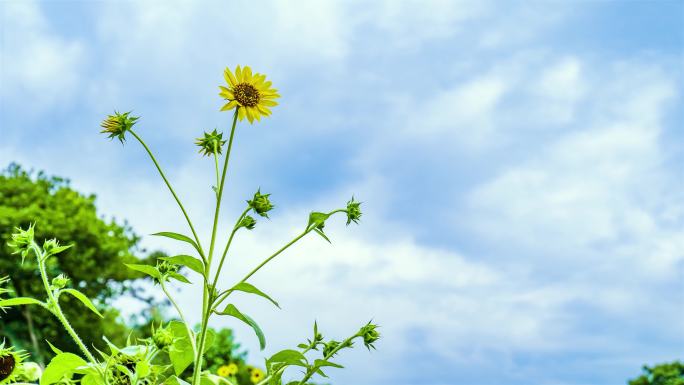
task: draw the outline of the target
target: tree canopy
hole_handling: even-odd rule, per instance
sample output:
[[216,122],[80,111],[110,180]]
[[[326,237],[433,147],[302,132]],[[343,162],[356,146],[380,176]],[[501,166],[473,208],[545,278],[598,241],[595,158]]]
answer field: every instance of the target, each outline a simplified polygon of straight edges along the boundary
[[652,367],[644,366],[642,375],[628,382],[629,385],[684,385],[684,364],[678,361],[673,361],[675,362],[659,364]]
[[[51,277],[64,272],[71,280],[71,284],[96,301],[105,313],[104,320],[88,311],[76,300],[64,297],[64,311],[88,346],[103,346],[102,335],[109,335],[116,339],[125,339],[127,334],[126,327],[117,321],[119,313],[108,306],[112,300],[124,293],[139,294],[132,282],[141,275],[125,267],[124,263],[141,263],[140,255],[146,252],[139,247],[139,238],[127,223],[105,218],[97,214],[94,195],[84,195],[74,190],[67,179],[26,171],[16,164],[12,164],[0,174],[0,276],[10,276],[10,287],[16,296],[44,297],[44,290],[33,259],[28,258],[22,263],[20,255],[12,255],[7,243],[15,227],[26,227],[35,222],[36,241],[56,238],[63,244],[74,245],[58,257],[50,259],[48,267]],[[28,350],[35,360],[44,361],[49,350],[45,339],[61,349],[76,350],[71,339],[63,333],[60,325],[47,311],[36,307],[23,307],[9,310],[4,314],[0,314],[0,339],[8,339],[12,345]],[[143,263],[155,256],[143,258]]]

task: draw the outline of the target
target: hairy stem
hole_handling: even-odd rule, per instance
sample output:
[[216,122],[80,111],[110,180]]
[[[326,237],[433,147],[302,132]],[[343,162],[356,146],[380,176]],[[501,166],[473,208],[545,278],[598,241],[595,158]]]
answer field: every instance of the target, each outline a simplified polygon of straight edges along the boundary
[[185,326],[187,330],[190,340],[193,351],[193,353],[196,353],[196,344],[193,332],[185,318],[180,308],[167,289],[163,280],[160,280],[160,284],[163,291],[176,310],[178,314]]
[[91,363],[97,363],[97,361],[87,348],[81,339],[70,324],[64,315],[59,304],[52,291],[49,284],[45,265],[45,255],[34,241],[32,243],[32,248],[37,257],[39,269],[43,284],[48,297],[48,305],[49,309],[57,318]]

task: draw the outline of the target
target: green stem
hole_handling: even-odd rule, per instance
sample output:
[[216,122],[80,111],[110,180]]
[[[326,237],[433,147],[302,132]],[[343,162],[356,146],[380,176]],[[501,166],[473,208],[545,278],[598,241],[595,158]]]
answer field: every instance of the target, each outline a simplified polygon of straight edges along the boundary
[[215,170],[216,178],[216,188],[217,190],[215,192],[218,198],[218,192],[219,176],[219,172],[218,153],[217,144],[215,144],[214,149]]
[[[233,142],[238,115],[239,108],[236,108],[233,119],[229,141],[227,149],[220,183],[218,187],[217,200],[212,230],[209,253],[206,260],[204,276],[208,278],[211,272],[211,265],[215,243],[222,196],[225,184],[226,175]],[[199,385],[202,363],[202,356],[205,344],[208,324],[211,312],[213,298],[209,298],[215,293],[215,287],[208,287],[205,283],[203,298],[202,319],[199,342],[194,367],[192,385]]]
[[[348,347],[350,342],[355,338],[360,336],[356,334],[345,340],[341,343],[327,355],[325,355],[324,360],[326,361],[333,357],[337,352],[343,348]],[[316,372],[319,368],[314,365],[314,367],[308,369],[304,377],[297,385],[304,385]]]
[[194,334],[184,316],[180,308],[167,289],[165,285],[163,280],[160,280],[160,284],[163,291],[176,310],[178,314],[185,326],[188,333],[193,351],[194,355],[196,352],[196,342],[194,336]]
[[216,287],[218,279],[228,252],[235,234],[239,229],[239,225],[242,220],[251,209],[251,207],[246,208],[238,219],[233,229],[225,247],[217,270],[216,271],[215,277],[213,281],[212,287]]
[[150,149],[142,139],[142,138],[135,133],[131,128],[129,132],[139,141],[146,151],[156,167],[160,175],[177,203],[183,214],[189,226],[197,244],[199,249],[200,255],[203,259],[205,258],[199,238],[191,221],[188,214],[173,188],[168,180],[165,175],[155,157]]
[[34,241],[31,246],[38,259],[38,264],[40,273],[45,290],[46,290],[49,302],[48,305],[50,311],[56,316],[68,333],[76,343],[91,363],[95,364],[98,362],[95,358],[89,351],[83,342],[65,317],[57,300],[54,296],[49,284],[45,265],[45,255]]
[[[244,283],[253,275],[264,266],[284,251],[306,235],[312,230],[308,229],[296,237],[262,262],[250,272],[241,280],[237,283]],[[214,310],[232,293],[233,289],[228,289],[219,296],[215,302]]]

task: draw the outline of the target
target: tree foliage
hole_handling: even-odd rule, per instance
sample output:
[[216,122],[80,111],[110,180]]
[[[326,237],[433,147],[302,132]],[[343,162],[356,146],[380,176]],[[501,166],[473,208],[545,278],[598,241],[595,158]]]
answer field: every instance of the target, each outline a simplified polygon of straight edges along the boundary
[[[108,306],[112,300],[125,292],[139,294],[131,281],[142,276],[127,268],[123,263],[142,263],[134,254],[144,252],[138,248],[139,238],[126,223],[121,223],[98,216],[95,204],[95,195],[84,195],[74,190],[67,179],[26,171],[16,164],[12,164],[0,174],[0,273],[11,277],[10,287],[16,296],[41,297],[44,293],[34,259],[28,258],[22,263],[21,256],[12,254],[7,243],[14,228],[36,223],[36,239],[41,240],[56,238],[72,247],[50,261],[48,269],[53,276],[64,272],[71,280],[71,284],[89,297],[94,299],[103,312],[103,320],[85,309],[73,298],[63,297],[65,311],[88,346],[103,346],[102,335],[118,336],[125,340],[126,327],[117,321],[119,313]],[[8,339],[13,345],[29,351],[36,360],[44,361],[50,350],[44,340],[48,340],[61,349],[75,350],[74,342],[64,334],[61,327],[51,314],[40,308],[24,307],[10,309],[4,314],[0,313],[0,339]]]
[[642,375],[628,382],[629,385],[684,385],[684,364],[678,361],[673,361],[675,362],[659,364],[652,367],[644,366]]

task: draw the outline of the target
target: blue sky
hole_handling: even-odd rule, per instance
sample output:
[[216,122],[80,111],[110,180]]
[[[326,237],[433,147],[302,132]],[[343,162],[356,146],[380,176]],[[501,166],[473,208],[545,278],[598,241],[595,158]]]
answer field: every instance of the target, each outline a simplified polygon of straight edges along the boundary
[[[312,237],[254,278],[258,287],[277,296],[284,309],[276,312],[266,304],[237,303],[262,324],[270,343],[263,354],[247,328],[220,320],[215,324],[234,326],[254,361],[306,338],[315,318],[330,337],[342,337],[372,317],[383,326],[384,340],[372,354],[359,349],[341,358],[347,369],[333,374],[333,383],[362,385],[619,384],[638,373],[642,364],[684,358],[684,216],[682,83],[684,52],[684,3],[680,1],[403,1],[191,2],[163,1],[5,1],[0,4],[2,43],[0,51],[0,165],[13,161],[70,178],[79,190],[96,193],[102,214],[128,220],[140,234],[186,229],[139,145],[110,142],[98,134],[101,118],[115,110],[133,110],[142,117],[137,128],[157,154],[194,218],[210,218],[212,163],[198,155],[192,141],[204,130],[228,128],[229,114],[218,112],[223,68],[243,64],[268,75],[283,96],[272,117],[256,125],[240,124],[223,221],[228,224],[257,186],[271,193],[277,207],[271,219],[237,241],[234,263],[222,279],[230,282],[299,231],[309,211],[340,207],[353,194],[365,202],[362,226],[330,225],[333,246]],[[198,290],[179,290],[181,305],[197,311]],[[180,253],[178,246],[146,236],[145,246]],[[209,222],[198,226],[207,235]]]

